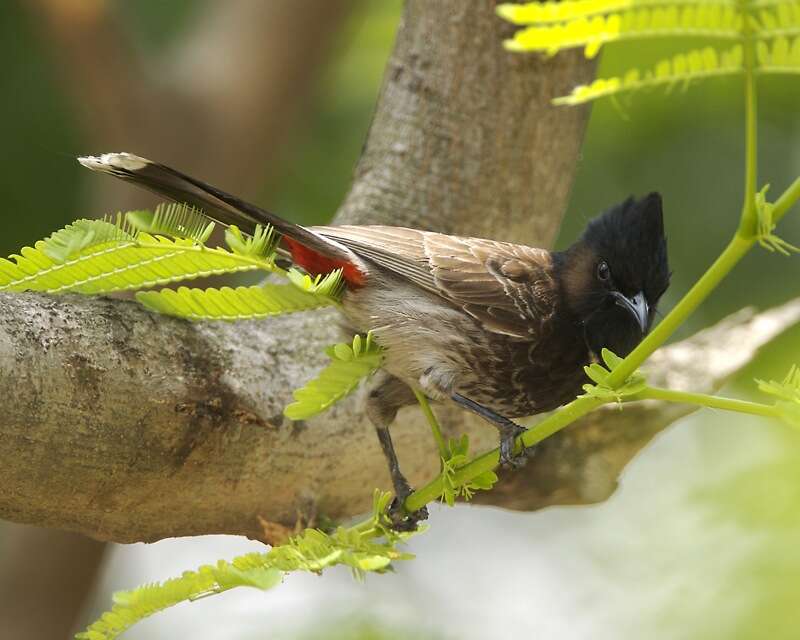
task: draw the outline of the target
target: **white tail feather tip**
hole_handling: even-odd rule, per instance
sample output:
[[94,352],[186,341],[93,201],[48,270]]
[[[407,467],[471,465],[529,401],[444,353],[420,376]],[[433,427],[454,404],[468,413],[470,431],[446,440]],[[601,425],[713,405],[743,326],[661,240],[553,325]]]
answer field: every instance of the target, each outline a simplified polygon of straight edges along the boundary
[[99,156],[84,156],[78,158],[78,162],[82,165],[92,170],[106,172],[116,170],[136,171],[141,169],[151,162],[146,159],[127,152],[120,153],[106,153]]

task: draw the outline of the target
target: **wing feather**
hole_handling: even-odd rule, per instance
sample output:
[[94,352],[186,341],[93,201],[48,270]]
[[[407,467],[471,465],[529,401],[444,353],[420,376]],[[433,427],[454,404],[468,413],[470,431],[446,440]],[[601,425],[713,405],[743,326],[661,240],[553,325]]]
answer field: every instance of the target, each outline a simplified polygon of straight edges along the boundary
[[313,228],[316,232],[336,240],[361,256],[458,306],[475,318],[489,331],[534,341],[542,336],[543,328],[554,313],[557,298],[551,255],[545,250],[491,240],[453,236],[399,227],[371,226],[330,226]]

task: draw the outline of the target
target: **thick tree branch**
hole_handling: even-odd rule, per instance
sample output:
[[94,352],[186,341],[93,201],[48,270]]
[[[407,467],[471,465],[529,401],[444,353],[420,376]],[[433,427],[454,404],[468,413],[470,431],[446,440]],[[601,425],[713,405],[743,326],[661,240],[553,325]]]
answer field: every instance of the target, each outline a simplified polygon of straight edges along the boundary
[[588,112],[582,109],[567,110],[550,106],[551,99],[590,79],[595,66],[578,52],[568,52],[551,59],[507,53],[501,43],[513,29],[494,16],[491,3],[435,2],[407,1],[397,41],[388,65],[368,142],[356,171],[352,188],[338,215],[341,223],[380,223],[436,229],[444,232],[525,242],[537,247],[551,245],[565,210]]
[[[365,510],[374,486],[389,486],[373,429],[362,417],[357,396],[307,424],[291,424],[280,416],[292,388],[298,387],[321,360],[317,345],[299,346],[285,337],[319,331],[318,319],[313,313],[264,323],[197,325],[149,314],[130,302],[69,296],[53,297],[34,294],[0,295],[0,386],[15,391],[0,398],[3,421],[0,431],[0,487],[0,515],[11,520],[69,529],[116,541],[153,540],[168,536],[208,533],[260,534],[257,517],[292,523],[301,504],[310,498],[331,517],[345,517]],[[601,412],[546,442],[526,473],[512,478],[512,490],[484,494],[484,502],[528,509],[554,504],[591,502],[605,498],[613,489],[619,469],[658,431],[692,408],[645,402],[639,407]],[[708,391],[716,389],[773,336],[800,319],[800,300],[757,317],[747,311],[689,340],[663,350],[652,361],[654,381]],[[404,466],[417,484],[437,472],[436,450],[418,410],[410,407],[400,414],[394,431]],[[448,433],[469,432],[477,449],[494,446],[495,434],[483,422],[440,407]],[[333,328],[323,340],[335,340]]]
[[[322,363],[321,347],[338,339],[333,313],[299,315],[268,322],[231,325],[195,325],[151,315],[129,302],[26,294],[0,297],[0,385],[16,391],[0,397],[0,487],[0,516],[11,520],[79,531],[103,540],[132,541],[202,533],[259,534],[258,516],[291,524],[300,505],[311,499],[332,518],[353,515],[367,508],[373,486],[389,486],[375,436],[360,412],[358,396],[307,424],[289,424],[280,416],[292,390],[305,382]],[[490,3],[469,6],[457,0],[433,2],[408,1],[373,124],[351,193],[342,208],[339,220],[401,224],[543,244],[551,240],[563,214],[587,112],[551,108],[549,99],[588,77],[593,66],[576,55],[547,60],[511,56],[500,48],[501,28]],[[402,412],[393,430],[404,466],[413,482],[420,483],[437,471],[436,454],[419,413],[412,408]],[[493,446],[496,434],[481,423],[449,410],[442,412],[449,433],[469,430],[476,450]],[[110,208],[123,206],[118,200],[108,200]]]

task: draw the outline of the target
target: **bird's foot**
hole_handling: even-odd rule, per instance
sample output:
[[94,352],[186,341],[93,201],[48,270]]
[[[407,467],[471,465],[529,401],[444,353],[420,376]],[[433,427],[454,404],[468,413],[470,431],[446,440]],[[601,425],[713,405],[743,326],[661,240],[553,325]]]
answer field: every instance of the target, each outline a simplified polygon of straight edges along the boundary
[[400,532],[408,532],[416,530],[419,522],[427,519],[429,514],[427,508],[423,506],[422,508],[412,513],[407,512],[403,505],[406,499],[413,491],[403,477],[401,482],[396,483],[395,488],[395,497],[391,503],[388,510],[388,516],[392,524],[393,529]]
[[509,468],[519,468],[524,466],[527,462],[528,457],[533,450],[522,445],[522,449],[519,454],[514,454],[514,451],[516,438],[528,429],[508,419],[506,423],[499,427],[500,433],[500,464],[504,467]]

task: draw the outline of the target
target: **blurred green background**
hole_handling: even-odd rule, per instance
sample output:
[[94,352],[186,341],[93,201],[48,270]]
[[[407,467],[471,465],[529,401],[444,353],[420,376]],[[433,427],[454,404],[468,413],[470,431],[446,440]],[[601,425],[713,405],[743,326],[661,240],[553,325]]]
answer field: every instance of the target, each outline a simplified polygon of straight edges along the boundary
[[[747,638],[798,638],[800,627],[796,605],[800,564],[800,438],[786,429],[755,420],[705,412],[673,427],[683,435],[665,437],[654,453],[644,452],[622,486],[632,498],[589,509],[596,531],[614,530],[627,517],[618,537],[582,539],[598,557],[591,570],[602,594],[617,590],[654,594],[649,606],[632,605],[628,613],[637,624],[614,635],[599,621],[592,637]],[[600,101],[593,108],[569,210],[557,245],[566,246],[593,215],[630,194],[662,192],[674,280],[663,305],[667,310],[712,261],[734,231],[741,204],[743,167],[743,102],[740,80],[715,80],[698,87],[638,94],[616,102]],[[87,149],[75,115],[76,104],[63,93],[50,51],[33,26],[32,17],[15,2],[0,3],[0,96],[1,153],[0,192],[5,202],[0,253],[8,254],[85,214],[88,176],[73,159],[74,155],[115,149]],[[312,109],[293,133],[285,162],[264,182],[260,202],[301,222],[322,222],[333,214],[346,191],[366,133],[400,11],[400,0],[362,1],[339,36],[335,53],[314,90]],[[769,307],[800,295],[800,255],[787,258],[756,249],[677,335],[684,337],[744,306]],[[759,81],[760,183],[770,182],[774,196],[800,173],[800,78],[784,76]],[[156,51],[168,45],[204,6],[204,2],[143,0],[119,4],[141,48]],[[753,377],[780,378],[800,356],[799,326],[771,345],[726,392],[751,395]],[[677,48],[675,44],[610,46],[602,59],[600,75],[616,74],[633,59],[645,67]],[[369,638],[406,637],[417,625],[411,620],[382,630],[380,617],[338,637]],[[778,231],[783,238],[800,245],[800,211],[794,208]],[[663,594],[658,588],[684,574],[707,584],[701,598],[692,583]],[[642,505],[669,490],[674,475],[679,499],[663,502],[665,511],[649,512]],[[506,513],[498,537],[517,526],[522,533],[539,514],[520,516],[514,525]],[[702,543],[703,554],[690,553],[697,530],[716,533]],[[687,442],[693,447],[691,482],[683,478]],[[714,562],[728,550],[727,571],[716,574]],[[667,540],[654,533],[660,525],[679,532]],[[313,625],[299,637],[323,637]],[[417,562],[436,563],[440,560],[430,554]],[[536,540],[530,538],[530,553],[536,554]],[[630,527],[630,522],[646,522],[645,528]],[[446,514],[434,524],[447,527]],[[444,544],[437,554],[454,552]],[[673,528],[691,519],[693,526]],[[591,637],[566,633],[555,637]],[[451,637],[443,626],[440,637]]]

